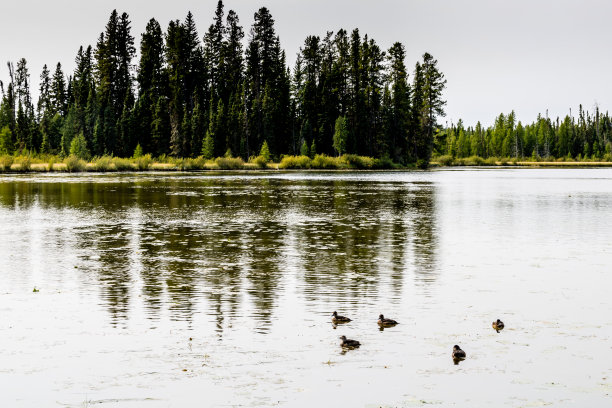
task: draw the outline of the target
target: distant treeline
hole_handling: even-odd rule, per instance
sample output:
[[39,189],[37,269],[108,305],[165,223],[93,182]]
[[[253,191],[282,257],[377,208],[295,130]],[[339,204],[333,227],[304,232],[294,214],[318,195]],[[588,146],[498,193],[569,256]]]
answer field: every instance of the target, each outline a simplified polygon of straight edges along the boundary
[[466,158],[470,156],[508,158],[558,159],[562,158],[574,160],[601,160],[612,161],[612,119],[608,113],[602,114],[597,107],[592,115],[580,106],[577,119],[568,115],[562,120],[539,116],[534,123],[526,125],[516,121],[514,111],[507,115],[501,114],[497,117],[493,126],[484,129],[479,121],[475,127],[464,127],[462,120],[435,135],[435,154],[451,156],[455,158]]
[[427,163],[432,153],[434,136],[438,130],[437,118],[444,115],[443,91],[446,82],[433,57],[426,53],[416,65],[410,83],[405,62],[405,47],[398,42],[385,52],[372,39],[357,30],[329,32],[322,37],[308,36],[300,50],[294,68],[289,68],[269,10],[263,6],[256,14],[243,50],[244,31],[234,10],[224,13],[224,4],[219,0],[214,19],[202,41],[191,13],[182,21],[171,21],[164,32],[156,19],[151,19],[141,37],[138,61],[129,15],[113,11],[95,46],[80,46],[76,58],[76,70],[67,76],[60,63],[50,70],[46,65],[40,75],[39,98],[36,104],[32,101],[30,76],[25,58],[9,66],[9,82],[3,85],[0,112],[0,154],[29,153],[68,155],[73,138],[83,140],[92,156],[112,155],[129,158],[139,144],[143,152],[154,156],[197,157],[209,158],[232,155],[247,158],[258,154],[266,141],[273,159],[282,155],[353,154],[390,159],[398,163]]

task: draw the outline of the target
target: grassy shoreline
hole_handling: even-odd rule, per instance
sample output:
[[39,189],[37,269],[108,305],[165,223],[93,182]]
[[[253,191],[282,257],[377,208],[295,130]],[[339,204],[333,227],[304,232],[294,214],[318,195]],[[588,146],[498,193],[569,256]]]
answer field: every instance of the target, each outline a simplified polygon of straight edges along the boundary
[[445,155],[441,156],[433,157],[430,163],[431,166],[442,167],[480,167],[484,166],[503,167],[557,167],[561,168],[574,167],[612,167],[612,161],[607,157],[603,159],[584,159],[580,160],[565,158],[523,158],[519,159],[515,158],[508,158],[490,157],[485,159],[478,156],[473,156],[462,158],[455,158],[451,156]]
[[345,155],[337,157],[322,155],[316,155],[312,158],[305,156],[283,156],[279,162],[274,162],[267,160],[261,156],[253,157],[247,162],[238,157],[220,157],[213,159],[206,159],[202,157],[192,158],[176,158],[163,156],[155,159],[148,155],[138,157],[124,158],[105,156],[99,157],[86,161],[74,156],[69,156],[63,159],[56,156],[0,156],[0,173],[51,172],[122,172],[145,171],[184,171],[249,170],[359,170],[402,169],[414,168],[414,166],[405,167],[394,163],[387,159],[376,159],[369,157],[353,155]]
[[[215,159],[193,158],[178,158],[164,157],[154,159],[148,155],[136,158],[123,158],[104,156],[85,161],[73,156],[62,159],[56,156],[35,157],[27,156],[0,156],[0,174],[4,173],[91,172],[178,171],[257,170],[413,170],[418,168],[414,165],[403,166],[386,159],[375,159],[370,157],[351,155],[336,157],[317,155],[313,158],[305,156],[284,156],[280,162],[265,161],[260,155],[245,163],[241,158],[221,157]],[[573,161],[567,160],[524,160],[492,158],[484,159],[479,157],[459,158],[451,158],[447,156],[433,157],[429,165],[431,168],[462,167],[526,167],[534,168],[543,167],[569,168],[584,167],[612,167],[612,161],[590,160]]]

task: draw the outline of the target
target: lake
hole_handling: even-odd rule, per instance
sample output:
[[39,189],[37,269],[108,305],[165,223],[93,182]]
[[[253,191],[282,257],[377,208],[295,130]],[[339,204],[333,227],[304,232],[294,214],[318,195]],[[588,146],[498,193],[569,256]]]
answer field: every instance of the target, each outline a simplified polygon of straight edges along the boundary
[[[410,172],[266,172],[0,175],[0,402],[7,407],[89,407],[291,406],[406,407],[429,405],[468,407],[501,406],[609,407],[612,403],[612,278],[612,169],[448,169]],[[465,350],[468,358],[455,366],[450,354],[455,343]],[[379,331],[378,314],[398,320],[400,325]],[[333,310],[354,320],[335,328],[330,321]],[[342,350],[340,335],[362,342],[359,349]],[[497,334],[490,323],[499,317],[507,327]]]

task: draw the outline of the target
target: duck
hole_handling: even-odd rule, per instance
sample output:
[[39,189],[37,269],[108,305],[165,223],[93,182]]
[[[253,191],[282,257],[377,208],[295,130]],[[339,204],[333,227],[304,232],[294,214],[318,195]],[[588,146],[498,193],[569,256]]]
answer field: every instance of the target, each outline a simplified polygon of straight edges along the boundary
[[351,319],[347,317],[339,315],[338,315],[336,311],[334,311],[332,315],[332,322],[335,323],[347,323],[351,321]]
[[382,326],[393,326],[399,324],[398,322],[392,319],[385,318],[383,314],[380,314],[379,317],[378,324]]
[[493,322],[492,325],[493,329],[495,329],[499,334],[499,331],[503,329],[505,327],[503,322],[499,319],[496,320],[498,321]]
[[342,340],[341,345],[342,347],[355,348],[360,346],[360,342],[356,340],[348,339],[344,335],[339,337]]
[[466,358],[466,354],[464,350],[461,349],[458,345],[454,345],[453,349],[452,356],[454,360],[462,360]]

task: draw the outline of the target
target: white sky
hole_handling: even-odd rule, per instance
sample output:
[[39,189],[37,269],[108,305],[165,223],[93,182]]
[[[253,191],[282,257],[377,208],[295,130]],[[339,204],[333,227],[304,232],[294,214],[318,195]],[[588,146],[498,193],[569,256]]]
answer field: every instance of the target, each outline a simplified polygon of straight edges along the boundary
[[[323,35],[328,30],[359,28],[362,34],[368,33],[385,50],[395,41],[401,41],[407,47],[407,64],[411,70],[418,58],[427,50],[435,57],[447,78],[447,116],[442,122],[463,119],[466,124],[474,124],[478,120],[489,125],[499,113],[515,110],[520,120],[530,122],[548,109],[551,117],[577,111],[579,103],[591,110],[597,102],[603,112],[612,106],[612,45],[611,2],[603,0],[520,0],[509,1],[479,0],[225,0],[225,8],[236,10],[247,33],[253,21],[253,14],[261,5],[268,7],[276,21],[276,28],[291,63],[307,34]],[[217,0],[177,0],[169,1],[121,0],[20,0],[1,3],[0,40],[0,80],[8,80],[6,62],[25,57],[28,61],[31,75],[35,88],[44,62],[53,67],[59,60],[67,72],[71,72],[79,45],[94,45],[113,8],[129,13],[137,45],[148,20],[154,16],[165,30],[170,19],[183,19],[189,9],[194,14],[201,38],[212,20]]]

